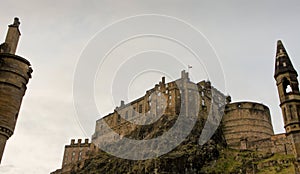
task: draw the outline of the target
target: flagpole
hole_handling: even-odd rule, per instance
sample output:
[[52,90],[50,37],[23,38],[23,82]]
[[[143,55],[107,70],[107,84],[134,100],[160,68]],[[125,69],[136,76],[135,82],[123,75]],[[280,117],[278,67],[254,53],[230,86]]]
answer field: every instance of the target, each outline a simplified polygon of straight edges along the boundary
[[189,71],[192,67],[192,65],[188,65],[188,74],[189,72]]

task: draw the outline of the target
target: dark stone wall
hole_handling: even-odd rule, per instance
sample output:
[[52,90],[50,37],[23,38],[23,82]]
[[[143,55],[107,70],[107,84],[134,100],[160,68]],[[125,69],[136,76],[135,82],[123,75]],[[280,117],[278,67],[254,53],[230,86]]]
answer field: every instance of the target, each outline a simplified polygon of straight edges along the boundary
[[27,87],[26,86],[31,76],[32,68],[31,70],[30,64],[27,60],[21,57],[11,54],[5,53],[1,53],[0,56],[0,133],[1,137],[0,144],[0,160],[1,161],[6,140],[13,134],[17,120],[19,115],[19,111],[21,106],[21,103]]

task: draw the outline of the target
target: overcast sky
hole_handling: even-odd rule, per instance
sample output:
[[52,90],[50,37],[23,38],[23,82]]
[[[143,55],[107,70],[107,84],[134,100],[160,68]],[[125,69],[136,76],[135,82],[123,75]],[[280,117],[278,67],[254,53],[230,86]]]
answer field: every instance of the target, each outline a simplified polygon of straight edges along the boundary
[[[91,120],[93,123],[104,114],[112,112],[122,94],[113,100],[106,98],[111,94],[102,92],[102,88],[108,88],[117,93],[123,90],[128,93],[127,101],[142,95],[147,90],[160,80],[160,76],[165,75],[169,81],[178,78],[181,70],[189,64],[194,65],[190,71],[195,81],[211,79],[213,85],[217,86],[223,92],[230,95],[234,101],[255,101],[267,105],[270,109],[275,133],[280,133],[284,132],[275,82],[273,78],[274,68],[276,41],[281,38],[297,71],[300,72],[300,45],[300,2],[296,0],[284,1],[269,0],[261,1],[194,1],[107,1],[102,0],[88,1],[73,0],[61,1],[35,1],[29,0],[25,2],[11,0],[1,2],[0,13],[0,37],[3,43],[7,30],[7,25],[12,23],[15,16],[19,17],[21,22],[20,30],[22,34],[16,54],[27,58],[31,63],[34,71],[25,96],[23,102],[14,135],[8,140],[0,169],[0,173],[48,173],[61,167],[64,145],[69,144],[71,138],[81,138],[90,137],[95,125],[87,122],[90,128],[84,123],[80,126],[78,120]],[[201,56],[209,57],[208,62],[213,63],[219,58],[219,63],[214,66],[224,75],[220,80],[210,76],[210,65],[198,64],[189,59],[190,52],[186,52],[175,42],[162,38],[141,37],[124,43],[108,57],[102,68],[109,67],[115,68],[109,74],[109,69],[103,70],[99,68],[95,77],[95,101],[99,110],[99,115],[86,111],[84,115],[76,115],[76,108],[73,104],[73,81],[75,73],[81,60],[86,60],[84,53],[96,44],[98,48],[110,47],[110,41],[121,40],[118,34],[128,33],[128,28],[118,24],[122,22],[124,18],[143,14],[153,14],[165,16],[171,19],[157,27],[163,33],[176,33],[177,39],[183,42],[189,38],[196,38],[202,35],[202,42],[209,46],[218,55],[208,56],[210,53]],[[146,60],[162,61],[162,69],[155,63],[156,71],[145,73],[142,68],[127,77],[129,81],[124,82],[124,88],[116,82],[123,79],[119,74],[131,68],[133,64],[137,67],[151,68]],[[151,21],[142,17],[136,20],[133,28],[129,28],[130,32],[137,32],[140,28],[136,25],[153,27],[160,19]],[[173,26],[187,26],[187,23],[203,34],[199,35],[192,32],[184,32]],[[190,43],[195,46],[196,41],[190,39]],[[206,51],[205,45],[198,45]],[[152,34],[145,30],[145,34]],[[113,77],[114,81],[108,81]],[[112,85],[106,83],[117,83]]]

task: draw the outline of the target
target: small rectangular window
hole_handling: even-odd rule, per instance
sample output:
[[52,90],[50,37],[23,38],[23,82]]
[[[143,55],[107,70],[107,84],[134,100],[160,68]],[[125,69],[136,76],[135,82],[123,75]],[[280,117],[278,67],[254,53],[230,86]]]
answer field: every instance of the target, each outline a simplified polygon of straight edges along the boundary
[[141,103],[139,106],[139,113],[142,113],[143,107]]
[[132,116],[135,116],[136,109],[137,108],[133,107]]

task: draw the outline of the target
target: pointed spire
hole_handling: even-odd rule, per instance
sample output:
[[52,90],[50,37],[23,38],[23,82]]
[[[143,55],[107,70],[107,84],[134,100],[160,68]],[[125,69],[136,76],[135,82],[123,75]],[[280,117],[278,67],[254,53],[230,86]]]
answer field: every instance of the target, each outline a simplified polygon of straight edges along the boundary
[[293,66],[291,61],[283,44],[281,40],[278,40],[277,43],[276,59],[275,66],[275,74],[274,76],[275,78],[280,74],[288,72],[295,73],[297,76],[297,73]]

